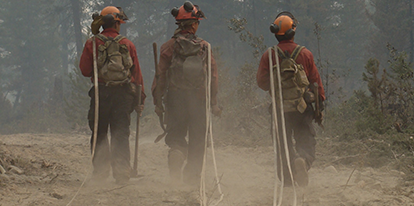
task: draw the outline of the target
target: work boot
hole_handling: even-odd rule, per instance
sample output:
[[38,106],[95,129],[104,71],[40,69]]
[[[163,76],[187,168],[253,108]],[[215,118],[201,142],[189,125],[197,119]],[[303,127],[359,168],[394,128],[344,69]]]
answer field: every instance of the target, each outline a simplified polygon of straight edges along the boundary
[[184,155],[180,150],[171,148],[173,149],[169,149],[168,160],[169,172],[171,180],[175,183],[177,183],[181,182],[182,168],[183,165],[185,160],[185,156]]
[[303,158],[299,157],[300,158],[296,158],[294,162],[295,168],[295,174],[294,178],[296,182],[299,186],[307,186],[309,181],[308,174],[307,166],[306,162]]

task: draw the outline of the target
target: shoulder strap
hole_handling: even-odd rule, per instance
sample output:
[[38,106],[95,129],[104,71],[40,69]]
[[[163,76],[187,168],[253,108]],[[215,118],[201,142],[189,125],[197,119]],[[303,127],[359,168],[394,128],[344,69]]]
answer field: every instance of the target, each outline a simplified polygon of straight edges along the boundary
[[186,38],[183,34],[179,33],[177,34],[176,34],[171,38],[174,38],[176,40],[180,38]]
[[276,46],[277,48],[277,52],[279,57],[283,59],[286,58],[287,58],[287,57],[283,51],[282,51],[280,47]]
[[115,42],[119,43],[121,40],[127,38],[121,35],[119,35],[115,37],[114,40]]
[[[306,48],[303,46],[297,45],[296,48],[295,48],[290,56],[290,58],[291,58],[296,61],[297,58],[302,49]],[[277,46],[278,54],[280,58],[288,58],[287,56],[280,47]]]
[[94,35],[96,36],[96,37],[104,42],[108,41],[109,39],[109,38],[101,34]]
[[302,49],[306,48],[303,46],[297,45],[297,46],[294,50],[291,55],[291,57],[295,62],[297,58]]

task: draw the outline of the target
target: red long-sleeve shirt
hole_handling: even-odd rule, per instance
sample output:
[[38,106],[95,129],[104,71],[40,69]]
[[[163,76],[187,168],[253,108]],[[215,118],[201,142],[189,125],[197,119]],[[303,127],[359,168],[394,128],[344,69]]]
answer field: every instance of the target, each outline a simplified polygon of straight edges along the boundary
[[[157,105],[158,98],[155,93],[155,89],[160,92],[162,97],[166,88],[168,79],[167,78],[167,72],[171,65],[172,55],[173,57],[175,38],[171,38],[171,39],[162,45],[160,51],[160,59],[158,67],[156,73],[159,76],[155,76],[152,86],[152,92],[154,99],[154,104]],[[218,81],[218,72],[216,63],[214,59],[213,55],[211,55],[211,78],[212,76],[211,83],[211,105],[217,105]],[[208,42],[203,40],[201,44],[207,46]],[[205,90],[205,88],[201,88],[201,90]]]
[[[144,84],[140,66],[139,63],[135,46],[131,41],[125,38],[118,43],[127,45],[131,57],[133,62],[134,67],[131,72],[132,72],[131,77],[131,82],[137,85],[142,85],[141,98],[141,103],[143,104],[146,96],[144,92]],[[91,37],[86,42],[83,52],[81,56],[79,66],[83,75],[86,77],[90,77],[93,82],[93,42]],[[101,33],[105,36],[114,38],[120,34],[113,28],[109,28],[102,31]],[[96,37],[96,51],[98,51],[98,46],[105,43]],[[99,82],[103,82],[102,80],[98,80]]]
[[[296,60],[297,63],[303,65],[306,74],[311,85],[312,83],[317,82],[319,86],[318,92],[320,97],[325,101],[325,93],[319,73],[315,64],[313,55],[308,49],[304,48],[299,54]],[[269,60],[268,49],[263,55],[260,62],[256,78],[257,80],[258,86],[262,89],[266,91],[270,90],[270,83]],[[293,40],[283,40],[278,45],[283,51],[287,51],[291,54],[297,45]],[[272,49],[272,57],[273,65],[276,65],[275,53]],[[279,63],[281,60],[279,57]]]

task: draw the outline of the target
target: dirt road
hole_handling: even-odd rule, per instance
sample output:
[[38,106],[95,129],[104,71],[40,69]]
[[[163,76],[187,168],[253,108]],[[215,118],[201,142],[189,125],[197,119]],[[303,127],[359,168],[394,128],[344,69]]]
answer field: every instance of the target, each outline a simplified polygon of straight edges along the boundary
[[[91,168],[91,163],[89,151],[89,135],[69,134],[32,134],[0,135],[0,152],[1,164],[5,167],[6,173],[0,175],[0,206],[19,205],[68,205],[86,177],[86,182],[70,205],[117,205],[121,206],[138,205],[170,206],[187,205],[197,205],[197,189],[186,187],[171,187],[168,182],[166,160],[168,148],[162,143],[155,144],[151,142],[157,136],[143,133],[141,142],[139,156],[139,173],[144,177],[137,179],[133,179],[126,185],[120,186],[111,178],[106,181],[93,184],[89,181]],[[414,188],[400,186],[401,181],[404,174],[398,171],[386,168],[357,168],[352,175],[347,186],[345,187],[347,181],[354,168],[342,167],[316,163],[317,166],[310,171],[310,183],[307,187],[297,189],[298,205],[337,206],[365,205],[369,206],[410,205],[414,206]],[[273,197],[273,185],[274,179],[272,151],[272,147],[243,147],[228,146],[216,148],[217,162],[223,190],[225,196],[220,205],[227,206],[247,206],[272,205]],[[213,199],[217,197],[214,185],[213,170],[211,160],[211,150],[209,150],[207,175],[207,186],[208,194],[213,193]],[[284,205],[292,205],[293,197],[293,188],[284,188]],[[135,144],[131,134],[131,147]]]

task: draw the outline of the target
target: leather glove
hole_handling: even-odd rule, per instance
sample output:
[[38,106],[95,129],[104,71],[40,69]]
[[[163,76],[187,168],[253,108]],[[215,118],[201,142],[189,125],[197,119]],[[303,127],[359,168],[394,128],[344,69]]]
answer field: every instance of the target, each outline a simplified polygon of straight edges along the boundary
[[155,113],[159,116],[161,116],[164,112],[165,111],[163,105],[156,105],[155,108]]
[[222,110],[219,106],[215,105],[213,105],[212,108],[212,114],[217,117],[221,117]]

